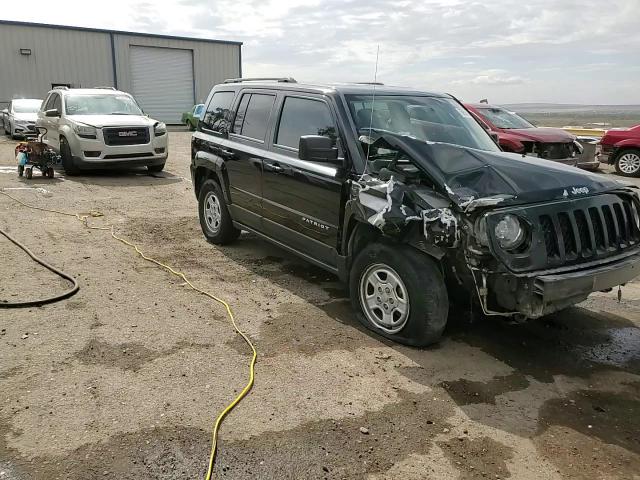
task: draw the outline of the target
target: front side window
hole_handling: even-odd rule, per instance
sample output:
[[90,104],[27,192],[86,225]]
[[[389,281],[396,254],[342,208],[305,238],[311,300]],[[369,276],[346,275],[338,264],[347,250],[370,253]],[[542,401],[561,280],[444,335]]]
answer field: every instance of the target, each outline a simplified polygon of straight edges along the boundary
[[58,113],[62,112],[62,107],[61,98],[59,95],[55,95],[54,98],[52,109],[55,109]]
[[[215,92],[210,101],[202,120],[203,126],[205,128],[216,132],[225,133],[229,132],[229,125],[230,109],[235,93],[232,91]],[[200,116],[202,108],[198,112],[198,105],[194,110],[194,116]]]
[[513,129],[534,128],[536,127],[515,113],[502,108],[482,108],[478,110],[482,116],[484,116],[490,122],[498,128],[503,129]]
[[470,113],[453,99],[440,97],[405,95],[377,95],[374,100],[373,95],[347,95],[347,100],[352,117],[360,135],[368,135],[369,131],[386,132],[413,137],[423,141],[447,143],[488,151],[500,151],[488,134],[473,118]]
[[275,99],[275,95],[251,93],[243,95],[236,117],[234,125],[234,132],[243,136],[263,141],[265,140],[269,117],[274,104]]
[[58,95],[56,94],[51,94],[47,100],[45,105],[44,110],[45,111],[49,110],[54,109],[54,104],[55,100]]
[[133,98],[127,95],[113,95],[98,94],[94,95],[70,95],[66,97],[66,115],[143,115],[142,111]]
[[328,105],[321,101],[303,98],[293,97],[286,97],[282,110],[276,140],[276,145],[298,149],[300,137],[306,135],[311,135],[326,136],[332,138],[335,145],[336,137],[336,129]]
[[18,114],[27,113],[37,113],[41,107],[42,101],[40,100],[24,99],[26,100],[14,100],[12,103],[13,112]]

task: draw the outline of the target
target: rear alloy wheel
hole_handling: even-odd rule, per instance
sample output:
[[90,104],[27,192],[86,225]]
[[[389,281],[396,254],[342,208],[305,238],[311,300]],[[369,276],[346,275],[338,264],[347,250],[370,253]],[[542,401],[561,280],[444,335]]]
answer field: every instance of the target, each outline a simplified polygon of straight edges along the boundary
[[621,151],[618,155],[615,164],[616,171],[623,176],[632,177],[640,177],[640,150],[630,149]]
[[355,259],[351,268],[349,286],[352,305],[361,323],[366,327],[384,337],[403,344],[415,346],[424,346],[437,342],[440,338],[447,322],[449,306],[448,296],[442,273],[433,259],[412,247],[401,245],[390,245],[382,243],[373,243],[364,248]]
[[240,230],[234,227],[233,222],[221,189],[218,183],[210,179],[205,182],[201,188],[198,196],[200,224],[203,232],[207,240],[212,243],[222,245],[230,243],[236,240],[240,234]]

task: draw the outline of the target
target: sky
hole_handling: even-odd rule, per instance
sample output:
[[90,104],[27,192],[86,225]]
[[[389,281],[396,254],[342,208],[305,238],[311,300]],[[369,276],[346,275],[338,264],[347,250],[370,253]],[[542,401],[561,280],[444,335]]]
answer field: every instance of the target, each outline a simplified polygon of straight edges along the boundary
[[243,41],[243,76],[291,76],[300,81],[373,81],[376,69],[376,54],[379,46],[377,80],[386,84],[408,86],[426,90],[448,92],[465,101],[477,101],[485,97],[492,103],[525,103],[640,104],[640,0],[423,0],[419,1],[397,0],[235,0],[231,2],[212,0],[109,0],[107,9],[104,0],[66,0],[61,3],[48,0],[29,0],[29,9],[16,2],[3,1],[0,19]]

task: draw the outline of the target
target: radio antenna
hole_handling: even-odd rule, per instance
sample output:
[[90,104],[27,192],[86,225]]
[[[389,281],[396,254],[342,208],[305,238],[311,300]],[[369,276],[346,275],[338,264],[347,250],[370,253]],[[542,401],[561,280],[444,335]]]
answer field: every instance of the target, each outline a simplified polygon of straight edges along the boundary
[[370,119],[369,130],[369,141],[367,144],[367,151],[365,168],[365,172],[367,171],[369,159],[370,151],[372,128],[376,95],[377,80],[378,66],[380,47],[378,43],[377,48],[375,66],[374,74],[373,89],[373,94],[372,98]]

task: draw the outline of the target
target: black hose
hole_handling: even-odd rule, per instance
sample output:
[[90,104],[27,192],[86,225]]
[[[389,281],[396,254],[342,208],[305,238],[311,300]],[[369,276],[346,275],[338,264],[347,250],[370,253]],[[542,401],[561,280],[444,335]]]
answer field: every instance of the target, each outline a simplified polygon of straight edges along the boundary
[[41,259],[31,252],[28,248],[5,232],[4,230],[0,229],[0,234],[4,235],[9,240],[28,254],[32,259],[52,272],[67,280],[73,284],[73,287],[69,290],[59,295],[43,299],[11,303],[0,299],[0,308],[21,308],[37,306],[53,303],[70,297],[79,291],[79,286],[75,278],[56,268]]

